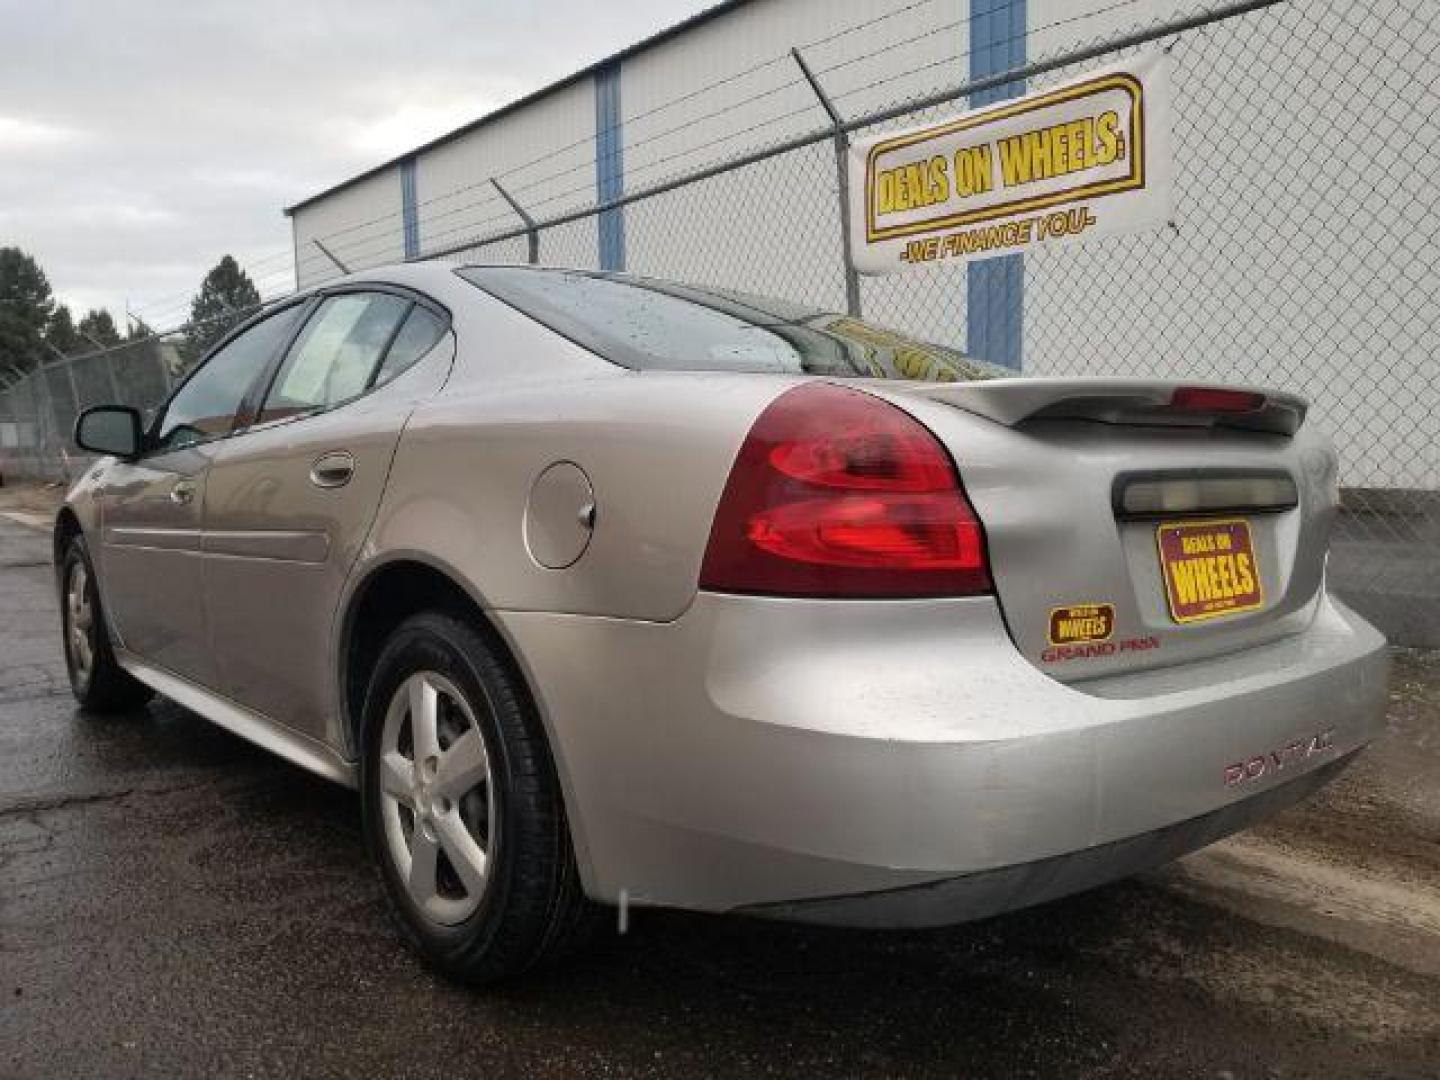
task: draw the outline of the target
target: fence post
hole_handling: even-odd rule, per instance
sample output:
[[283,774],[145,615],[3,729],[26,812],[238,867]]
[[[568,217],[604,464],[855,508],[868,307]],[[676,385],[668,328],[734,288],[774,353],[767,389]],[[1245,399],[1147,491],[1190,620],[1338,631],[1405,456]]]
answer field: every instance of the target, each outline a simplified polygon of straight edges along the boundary
[[38,425],[36,442],[39,459],[39,471],[48,478],[48,465],[52,455],[51,445],[53,440],[54,416],[53,398],[49,384],[47,369],[43,363],[36,367],[34,374],[36,392],[34,395]]
[[63,364],[67,382],[70,388],[72,421],[82,409],[83,405],[74,371],[73,361],[67,358]]
[[496,178],[492,177],[490,182],[501,196],[509,205],[521,220],[524,225],[527,239],[528,262],[533,265],[539,263],[539,234],[536,222],[525,210],[506,190]]
[[154,356],[159,367],[163,385],[167,397],[173,389],[174,385],[174,378],[169,366],[165,359],[162,346],[156,337],[155,342]]
[[[71,396],[70,423],[72,427],[81,409],[81,400],[71,361],[62,351],[47,342],[41,342],[59,359],[50,367],[63,366]],[[60,474],[67,484],[70,480],[68,456],[66,450],[67,432],[54,432],[56,447],[55,451],[60,463]],[[46,366],[42,363],[38,370],[50,407],[48,411],[52,426],[55,420],[54,407],[55,403],[54,396],[49,383]]]
[[[70,389],[72,406],[69,417],[69,424],[72,429],[81,409],[81,400],[73,368],[73,363],[67,358],[63,365]],[[63,428],[56,432],[57,454],[60,464],[60,470],[64,481],[68,484],[71,480],[67,445],[69,434],[68,430]]]
[[849,143],[842,118],[804,59],[798,48],[792,48],[791,52],[801,71],[830,119],[833,130],[833,143],[836,158],[842,239],[842,253],[845,281],[847,314],[857,318],[862,315],[858,275],[853,262],[851,246],[851,220],[848,163]]
[[350,270],[344,263],[325,246],[319,238],[311,238],[311,242],[339,269],[342,274],[349,274]]

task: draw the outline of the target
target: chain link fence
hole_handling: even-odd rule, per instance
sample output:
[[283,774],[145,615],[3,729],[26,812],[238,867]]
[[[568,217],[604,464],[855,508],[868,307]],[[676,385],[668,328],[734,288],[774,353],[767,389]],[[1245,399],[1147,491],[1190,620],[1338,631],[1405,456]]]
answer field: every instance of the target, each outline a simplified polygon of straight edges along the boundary
[[197,336],[208,342],[262,310],[263,305],[236,310],[202,327],[195,324],[51,362],[0,387],[0,481],[18,476],[68,484],[85,462],[71,441],[75,420],[85,408],[106,403],[133,406],[148,418],[202,355],[205,348],[196,344]]
[[[1029,63],[1015,78],[1015,91],[1040,89],[1141,48],[1168,48],[1173,55],[1175,218],[1168,229],[1031,251],[1023,256],[1022,367],[1026,374],[1117,374],[1278,385],[1309,396],[1313,418],[1341,447],[1344,512],[1332,554],[1331,579],[1339,591],[1402,642],[1440,645],[1440,264],[1434,257],[1440,230],[1440,5],[1399,0],[1290,0],[1274,5],[1195,9],[1189,19],[1108,25],[1107,35],[1086,38],[1079,32],[1095,24],[1069,18],[1027,31]],[[622,214],[629,272],[773,295],[838,313],[850,308],[833,132],[822,129],[645,184],[610,205],[570,211],[534,226],[540,262],[594,269],[602,216]],[[59,479],[70,475],[65,448],[77,409],[114,399],[153,409],[186,366],[182,331],[49,367],[0,391],[0,469]],[[966,267],[941,264],[904,275],[859,279],[857,301],[864,318],[965,348],[970,321]],[[966,106],[972,87],[956,85],[951,64],[935,73],[936,85],[907,80],[908,98],[871,106],[863,117],[844,116],[843,93],[835,102],[851,135],[935,121]],[[489,235],[448,240],[422,257],[456,261],[525,262],[532,246],[526,228],[503,224],[504,206]]]

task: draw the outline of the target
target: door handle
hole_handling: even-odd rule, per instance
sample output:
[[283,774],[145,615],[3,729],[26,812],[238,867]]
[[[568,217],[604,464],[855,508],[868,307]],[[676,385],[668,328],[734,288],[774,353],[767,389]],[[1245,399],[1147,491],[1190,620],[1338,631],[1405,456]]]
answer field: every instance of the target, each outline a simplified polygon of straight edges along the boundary
[[327,452],[315,460],[309,473],[312,484],[321,488],[338,488],[349,482],[355,471],[355,460],[351,454],[343,450]]
[[196,486],[195,481],[187,479],[177,480],[170,492],[170,500],[177,505],[189,505],[193,500]]

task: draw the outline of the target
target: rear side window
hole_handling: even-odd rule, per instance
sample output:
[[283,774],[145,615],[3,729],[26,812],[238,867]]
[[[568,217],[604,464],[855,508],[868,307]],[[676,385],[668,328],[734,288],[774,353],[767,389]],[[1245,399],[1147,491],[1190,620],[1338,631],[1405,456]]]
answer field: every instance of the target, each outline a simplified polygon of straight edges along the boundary
[[378,387],[390,381],[412,366],[435,346],[444,332],[445,324],[437,315],[417,304],[410,311],[384,358],[373,380],[373,385]]
[[303,307],[297,304],[267,317],[242,332],[210,356],[176,393],[166,407],[156,435],[159,449],[173,449],[229,433],[238,409],[247,391],[289,336]]
[[639,370],[715,370],[937,381],[967,381],[996,377],[1007,372],[940,345],[929,343],[852,317],[777,300],[622,275],[517,267],[471,267],[456,271],[460,276],[551,329],[616,364]]
[[386,293],[345,293],[326,298],[311,316],[276,374],[257,421],[264,423],[300,413],[329,408],[357,397],[365,391],[412,304],[409,299]]

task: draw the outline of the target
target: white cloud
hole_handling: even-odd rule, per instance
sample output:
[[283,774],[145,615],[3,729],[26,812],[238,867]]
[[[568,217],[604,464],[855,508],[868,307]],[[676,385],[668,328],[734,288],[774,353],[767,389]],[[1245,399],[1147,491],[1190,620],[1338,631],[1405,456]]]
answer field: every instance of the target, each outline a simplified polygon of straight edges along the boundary
[[131,204],[115,201],[85,203],[67,202],[61,203],[48,202],[26,211],[9,210],[6,214],[13,219],[24,215],[31,228],[104,230],[127,233],[154,228],[165,223],[176,221],[178,216],[175,212],[158,206]]
[[57,147],[76,142],[80,133],[70,128],[13,116],[0,116],[0,151],[11,153],[28,149]]
[[43,4],[0,0],[0,33],[7,45],[0,75],[0,245],[19,244],[39,259],[59,296],[77,306],[104,303],[119,317],[126,298],[154,324],[181,319],[203,273],[227,251],[243,262],[262,260],[254,275],[267,293],[289,285],[291,237],[282,208],[553,81],[705,6],[707,0],[629,0],[623,5],[601,5],[589,0],[550,0],[542,7],[526,0],[434,0],[400,5],[390,0],[242,0],[156,0],[143,4],[98,4],[81,0],[48,0]]
[[360,118],[352,122],[347,143],[362,155],[379,159],[388,159],[455,129],[491,111],[508,100],[520,96],[520,90],[512,88],[509,93],[489,93],[477,96],[451,91],[449,97],[442,92],[432,92],[426,100],[417,101],[407,94],[404,103],[377,116]]

